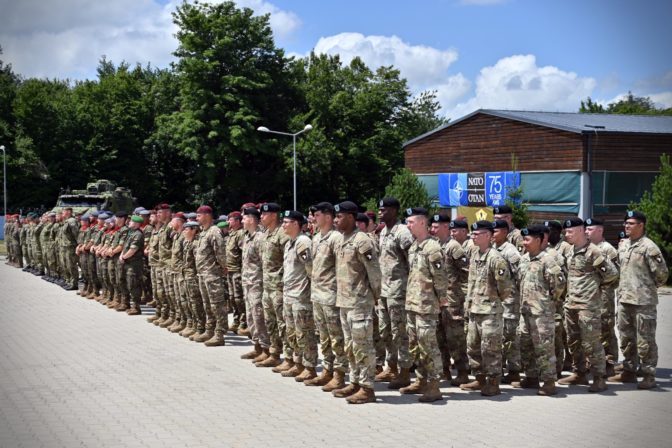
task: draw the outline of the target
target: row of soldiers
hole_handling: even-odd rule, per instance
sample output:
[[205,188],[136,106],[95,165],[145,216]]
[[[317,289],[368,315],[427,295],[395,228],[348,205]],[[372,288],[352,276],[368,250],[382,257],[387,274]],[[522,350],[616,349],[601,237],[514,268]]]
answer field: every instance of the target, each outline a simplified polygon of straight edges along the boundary
[[[500,381],[517,387],[537,388],[540,395],[554,395],[556,379],[562,384],[588,384],[587,373],[593,371],[592,393],[606,390],[605,376],[611,381],[636,382],[638,366],[644,377],[638,388],[654,388],[657,357],[655,330],[656,288],[666,282],[668,271],[659,249],[644,234],[646,216],[630,211],[624,220],[626,237],[617,250],[603,240],[603,222],[576,218],[518,229],[513,228],[511,208],[495,208],[495,222],[479,221],[471,226],[443,215],[429,216],[426,208],[407,209],[405,225],[400,222],[399,201],[385,197],[379,204],[380,227],[352,202],[315,204],[306,217],[298,211],[281,212],[279,204],[247,204],[216,224],[211,207],[201,206],[195,214],[172,213],[168,204],[161,204],[152,211],[138,209],[126,227],[127,215],[86,217],[75,253],[93,255],[93,263],[80,259],[85,285],[82,294],[130,314],[139,314],[143,294],[152,298],[157,311],[148,321],[208,346],[225,345],[229,309],[234,313],[233,331],[251,338],[255,348],[241,357],[310,386],[318,386],[353,403],[374,402],[373,381],[389,382],[389,388],[420,395],[420,402],[440,400],[439,381],[443,375],[454,385],[489,396],[499,394]],[[618,374],[614,370],[618,354],[615,332],[615,299],[624,361]],[[572,374],[561,378],[566,350]],[[321,374],[317,376],[318,343],[323,356]],[[415,367],[416,381],[411,383],[411,368]],[[345,373],[350,372],[350,384],[345,384]],[[102,269],[100,258],[109,264]],[[451,366],[458,372],[452,379]]]

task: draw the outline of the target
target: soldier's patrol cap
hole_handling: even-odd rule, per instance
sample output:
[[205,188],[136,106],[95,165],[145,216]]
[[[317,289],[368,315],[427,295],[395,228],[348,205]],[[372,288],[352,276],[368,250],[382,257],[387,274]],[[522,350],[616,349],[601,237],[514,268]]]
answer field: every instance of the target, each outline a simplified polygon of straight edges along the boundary
[[635,219],[641,222],[646,223],[646,216],[644,213],[637,211],[629,210],[631,211],[627,211],[624,221],[628,219]]
[[195,221],[190,221],[184,224],[185,229],[186,228],[197,227],[199,227],[199,223]]
[[506,205],[501,205],[503,206],[498,206],[493,208],[493,213],[496,214],[512,214],[513,212],[512,208],[510,206]]
[[304,215],[300,212],[293,210],[286,210],[283,214],[283,218],[292,220],[298,222],[299,224],[303,224],[304,223],[306,219]]
[[359,209],[358,207],[354,202],[350,201],[344,201],[334,206],[334,209],[336,213],[347,213],[352,214],[356,216],[358,212],[359,214]]
[[468,229],[469,227],[468,222],[465,220],[456,220],[450,222],[449,226],[452,230],[452,228],[457,228]]
[[585,226],[585,225],[584,221],[580,218],[576,217],[573,217],[568,219],[563,222],[563,228],[567,229],[568,228],[578,227],[581,226]]
[[387,207],[399,209],[400,207],[400,203],[396,198],[392,197],[385,197],[379,201],[379,208],[387,208]]
[[543,237],[545,233],[546,226],[538,225],[533,225],[526,228],[521,229],[521,234],[524,236],[534,236],[543,238]]
[[226,215],[222,214],[224,215],[219,215],[216,220],[218,222],[228,221],[228,215]]
[[494,226],[492,222],[484,220],[480,220],[472,224],[471,229],[475,231],[476,230],[487,230],[492,231],[494,230]]
[[507,229],[508,231],[508,224],[506,221],[502,220],[495,220],[493,223],[493,228],[496,229]]
[[124,218],[128,217],[128,213],[125,211],[118,211],[115,215],[115,216],[120,218]]
[[450,217],[448,215],[434,214],[431,220],[432,222],[441,223],[450,223],[451,221]]
[[248,207],[243,210],[243,215],[252,215],[257,217],[258,218],[260,217],[260,213],[258,209],[255,207]]
[[131,221],[141,224],[144,223],[144,219],[140,216],[138,215],[134,215],[131,217]]
[[[111,216],[104,212],[101,212],[98,217],[102,220],[106,220],[107,219]],[[55,212],[53,215],[56,216]]]
[[357,213],[356,219],[354,219],[358,222],[362,222],[368,224],[370,221],[369,217],[364,213]]
[[111,217],[107,219],[106,218],[105,223],[110,224],[114,224],[114,218]]
[[544,222],[544,226],[550,229],[552,228],[558,230],[562,230],[563,226],[559,221],[555,220],[549,220],[551,221],[546,221]]
[[212,215],[213,213],[213,211],[211,207],[207,205],[202,205],[197,209],[197,213],[202,214],[208,214]]
[[144,210],[144,207],[136,207],[133,212],[134,214],[138,214],[140,211]]
[[81,216],[80,220],[89,221],[90,221],[90,215],[87,213],[85,213],[85,214]]
[[334,211],[334,207],[332,203],[326,202],[323,201],[318,203],[313,206],[314,210],[312,211],[319,211],[323,213],[333,213]]
[[604,221],[600,219],[594,218],[588,218],[587,220],[586,218],[585,225],[588,226],[602,226],[604,225]]
[[144,209],[142,210],[137,213],[141,216],[146,216],[151,215],[151,211]]
[[424,216],[428,216],[429,213],[427,209],[422,207],[415,207],[413,208],[407,208],[406,210],[406,214],[408,217],[412,216],[416,216],[420,215]]
[[97,218],[99,216],[99,212],[95,210],[94,210],[90,212],[90,215]]
[[261,206],[261,212],[264,213],[264,212],[277,213],[281,211],[281,208],[279,204],[272,202],[268,203],[266,203]]

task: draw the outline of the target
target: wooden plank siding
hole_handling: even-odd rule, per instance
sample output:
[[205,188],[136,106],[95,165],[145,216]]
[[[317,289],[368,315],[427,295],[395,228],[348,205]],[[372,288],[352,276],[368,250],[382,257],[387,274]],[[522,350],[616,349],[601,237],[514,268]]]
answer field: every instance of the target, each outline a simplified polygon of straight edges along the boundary
[[598,135],[590,134],[592,149],[593,170],[622,171],[634,172],[639,171],[660,171],[660,155],[665,154],[672,154],[672,134],[633,134],[611,133],[599,133]]

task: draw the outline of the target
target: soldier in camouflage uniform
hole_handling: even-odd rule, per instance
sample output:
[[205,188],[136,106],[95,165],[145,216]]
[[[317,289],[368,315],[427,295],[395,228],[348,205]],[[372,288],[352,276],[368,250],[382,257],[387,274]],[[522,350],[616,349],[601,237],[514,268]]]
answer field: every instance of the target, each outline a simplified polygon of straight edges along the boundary
[[156,268],[157,282],[157,293],[160,297],[161,307],[160,314],[161,318],[153,321],[154,324],[162,328],[166,328],[171,326],[175,322],[176,312],[173,294],[173,286],[170,279],[170,263],[172,256],[172,245],[173,231],[170,225],[172,218],[171,210],[169,204],[161,204],[158,211],[160,223],[157,236],[158,260],[158,264]]
[[504,205],[493,208],[494,217],[495,221],[502,220],[506,222],[508,227],[507,241],[515,247],[518,252],[524,253],[523,238],[519,229],[515,228],[513,221],[513,211],[511,207],[507,205]]
[[[545,233],[545,226],[532,226],[521,230],[525,252],[521,259],[518,272],[521,308],[520,333],[521,354],[522,362],[525,367],[525,378],[517,382],[512,382],[513,387],[537,388],[537,395],[550,396],[557,393],[555,385],[556,375],[555,342],[555,326],[554,315],[556,306],[562,306],[561,300],[565,290],[566,280],[564,273],[552,255],[542,249]],[[540,387],[540,380],[545,383]]]
[[347,397],[347,401],[352,404],[375,402],[374,382],[375,370],[375,351],[373,343],[373,320],[374,304],[380,299],[380,269],[375,248],[370,238],[356,228],[355,219],[358,209],[357,204],[347,201],[335,206],[336,216],[335,225],[343,237],[336,249],[336,270],[337,292],[336,306],[340,308],[346,354],[348,358],[350,370],[350,384],[343,388],[334,390],[332,394],[336,397]]
[[406,327],[405,296],[408,273],[408,265],[407,252],[413,242],[413,238],[407,228],[397,219],[400,205],[398,200],[394,198],[383,198],[379,204],[380,220],[386,224],[380,234],[380,262],[382,287],[381,292],[381,299],[377,307],[379,318],[379,326],[381,338],[384,342],[387,350],[387,369],[376,376],[376,381],[389,381],[388,389],[397,389],[410,385],[410,368],[412,363],[409,352],[409,342]]
[[606,390],[607,386],[604,377],[606,370],[606,361],[603,347],[600,341],[601,327],[601,310],[602,306],[601,287],[617,280],[618,272],[613,263],[603,256],[600,250],[586,239],[584,222],[579,218],[570,218],[563,223],[567,242],[573,245],[573,250],[568,260],[568,276],[567,297],[565,303],[565,326],[568,337],[568,344],[572,360],[572,374],[568,377],[560,379],[557,383],[572,385],[589,383],[586,377],[589,362],[594,377],[589,392],[600,392]]
[[[606,375],[609,377],[615,375],[614,367],[615,363],[618,359],[618,341],[616,337],[615,326],[615,292],[618,285],[617,281],[601,286],[602,305],[601,312],[601,342],[605,350],[606,364]],[[619,265],[618,258],[618,252],[610,243],[605,240],[603,235],[604,229],[604,225],[603,221],[595,218],[590,218],[586,220],[586,235],[589,241],[597,246],[600,250],[605,258],[608,258],[615,266],[618,270]]]
[[502,302],[511,297],[513,285],[508,264],[496,249],[490,247],[490,243],[494,231],[493,224],[487,221],[478,221],[472,225],[472,237],[475,248],[472,253],[468,281],[467,306],[469,317],[467,341],[467,351],[472,372],[477,376],[475,381],[460,385],[461,389],[471,391],[480,390],[483,396],[492,396],[500,393],[499,384],[502,371],[503,307]]
[[63,267],[62,269],[60,245],[59,240],[60,230],[63,225],[62,217],[62,213],[57,213],[55,222],[51,230],[51,257],[53,261],[53,271],[55,274],[52,280],[53,283],[62,283]]
[[80,219],[80,225],[79,232],[77,236],[77,245],[75,249],[75,253],[79,261],[79,265],[82,273],[83,284],[83,289],[77,291],[77,295],[84,296],[88,295],[91,283],[91,279],[90,279],[86,255],[83,249],[86,244],[85,240],[87,240],[90,233],[90,214],[84,214]]
[[437,325],[440,309],[441,297],[445,295],[449,285],[448,272],[445,268],[445,255],[438,240],[430,236],[428,230],[428,211],[423,208],[407,209],[407,227],[415,239],[409,250],[409,273],[406,298],[407,324],[410,352],[417,366],[416,372],[417,380],[409,386],[400,389],[401,394],[422,394],[419,398],[419,402],[432,402],[443,399],[438,385],[441,377],[442,360],[437,340]]
[[156,214],[144,209],[138,213],[143,219],[143,223],[140,227],[143,233],[145,246],[143,253],[143,279],[142,284],[143,298],[142,302],[148,304],[148,306],[156,306],[155,300],[154,302],[151,275],[151,270],[149,262],[149,246],[151,237],[153,233],[153,219],[155,223]]
[[101,212],[95,212],[96,224],[91,233],[89,240],[84,248],[88,255],[90,262],[90,268],[93,281],[91,292],[87,298],[94,299],[99,299],[102,286],[102,280],[100,272],[100,267],[99,258],[96,256],[95,249],[102,239],[104,235],[104,221],[99,218]]
[[[255,365],[259,367],[273,367],[274,371],[279,372],[292,368],[292,351],[287,341],[286,327],[283,318],[282,284],[284,247],[288,239],[280,227],[279,222],[280,206],[274,202],[261,205],[261,221],[265,229],[262,240],[262,247],[261,251],[263,267],[263,293],[262,300],[264,311],[264,316],[271,343],[270,356],[263,361]],[[284,342],[284,361],[280,364],[280,354],[283,350]]]
[[126,308],[127,315],[137,315],[141,314],[140,302],[142,295],[142,273],[144,246],[144,235],[140,227],[145,220],[137,215],[132,215],[129,225],[129,231],[124,241],[122,251],[119,258],[119,263],[124,271],[122,278],[126,281],[126,288],[128,295],[123,298],[123,308]]
[[159,204],[156,208],[155,220],[147,249],[146,249],[150,271],[152,285],[153,297],[155,302],[155,312],[154,316],[150,316],[146,321],[159,325],[163,320],[163,310],[166,305],[165,292],[163,285],[163,266],[160,255],[161,251],[160,239],[165,227],[170,219],[170,206],[167,204]]
[[197,219],[202,228],[202,232],[194,249],[195,258],[199,281],[199,286],[207,317],[205,334],[193,340],[200,342],[204,342],[206,346],[225,346],[224,336],[228,329],[228,315],[226,303],[224,276],[226,267],[225,245],[223,237],[219,228],[213,225],[213,212],[209,206],[200,206],[197,211]]
[[194,221],[189,221],[184,225],[183,234],[184,241],[183,246],[183,269],[184,289],[190,305],[192,317],[192,326],[186,328],[179,335],[188,338],[192,341],[205,333],[206,316],[204,306],[199,287],[194,250],[197,243],[200,227],[198,223]]
[[228,214],[228,237],[226,240],[226,248],[227,270],[226,278],[229,298],[233,306],[233,324],[230,331],[246,337],[249,333],[247,329],[245,305],[241,278],[242,262],[242,251],[244,236],[244,231],[242,228],[242,216],[240,212],[235,211]]
[[79,273],[75,251],[77,244],[77,238],[79,231],[79,226],[76,219],[72,215],[72,208],[65,208],[63,211],[63,224],[60,230],[60,249],[63,257],[64,267],[64,272],[66,283],[65,288],[68,290],[78,290]]
[[52,243],[51,236],[51,230],[55,222],[55,213],[49,212],[46,217],[46,221],[40,235],[40,244],[43,254],[43,261],[45,272],[45,278],[48,279],[54,275],[52,271],[53,264],[51,258]]
[[41,241],[40,237],[42,232],[45,225],[45,216],[36,217],[36,224],[32,235],[34,251],[35,259],[35,274],[39,276],[44,275],[44,253],[41,246]]
[[100,298],[99,302],[106,305],[111,302],[111,301],[114,296],[114,285],[110,276],[109,263],[110,262],[109,251],[110,244],[116,230],[115,228],[114,219],[106,213],[104,213],[98,216],[102,220],[104,220],[105,227],[100,239],[100,242],[95,251],[96,255],[99,259],[99,267],[98,271],[103,285],[103,292]]
[[123,245],[129,232],[127,224],[129,214],[125,211],[120,211],[115,214],[115,224],[116,230],[110,244],[110,259],[108,262],[108,269],[111,278],[114,284],[115,294],[111,303],[107,306],[120,312],[125,311],[129,308],[126,305],[129,293],[126,287],[125,272],[121,263],[119,263],[119,258],[123,248]]
[[310,300],[310,281],[312,266],[311,239],[300,231],[306,219],[299,211],[284,211],[282,229],[289,239],[285,245],[283,264],[283,308],[285,324],[287,329],[288,341],[293,350],[293,366],[288,370],[282,372],[282,377],[294,377],[297,382],[314,379],[317,375],[315,370],[318,358],[314,317],[312,304]]
[[323,369],[319,377],[308,381],[303,382],[308,386],[322,386],[323,391],[328,392],[345,387],[345,374],[348,369],[348,360],[345,352],[343,331],[340,316],[340,311],[336,306],[336,249],[342,238],[341,234],[333,228],[334,214],[334,206],[327,202],[320,202],[314,206],[314,214],[316,229],[312,242],[312,250],[313,266],[311,280],[311,297],[316,325],[319,332],[320,346],[323,359],[322,364]]
[[30,218],[26,217],[21,219],[21,225],[19,228],[19,238],[22,256],[23,256],[21,263],[23,267],[23,271],[27,271],[31,267],[31,263],[30,254],[28,246],[28,238],[30,226]]
[[170,270],[168,275],[168,279],[172,286],[172,293],[175,301],[176,315],[174,323],[166,329],[174,333],[180,333],[193,324],[190,304],[186,293],[183,274],[184,266],[184,243],[183,226],[186,219],[183,213],[176,213],[171,223],[173,234],[171,253]]
[[656,387],[655,376],[658,359],[658,349],[655,336],[657,323],[657,309],[658,299],[657,288],[664,285],[669,275],[668,267],[658,246],[645,235],[646,215],[637,211],[628,211],[624,220],[626,239],[619,246],[619,262],[621,270],[620,282],[617,290],[618,302],[618,328],[621,342],[620,347],[624,357],[622,372],[609,378],[611,382],[637,383],[636,372],[639,366],[643,374],[643,379],[638,385],[638,389],[650,389]]
[[24,264],[23,253],[23,248],[21,239],[22,229],[22,224],[21,217],[17,215],[15,219],[14,228],[12,234],[13,247],[13,251],[15,258],[15,263],[17,268],[23,268]]
[[[469,368],[466,350],[466,338],[464,318],[464,310],[465,292],[468,274],[469,260],[460,243],[450,237],[450,217],[436,214],[431,218],[431,234],[439,240],[444,256],[444,268],[447,274],[447,286],[444,294],[440,294],[440,313],[437,328],[437,339],[441,353],[444,375],[451,385],[458,386],[467,382]],[[453,379],[450,370],[451,356],[454,360],[458,375]]]
[[502,256],[508,263],[512,281],[512,295],[503,301],[503,316],[504,320],[503,335],[503,366],[506,366],[508,372],[501,380],[503,384],[509,384],[520,381],[521,362],[520,351],[520,340],[518,331],[518,327],[520,320],[520,300],[517,282],[518,278],[518,269],[521,257],[519,252],[515,246],[508,241],[509,226],[507,222],[503,220],[496,220],[494,224],[493,245]]

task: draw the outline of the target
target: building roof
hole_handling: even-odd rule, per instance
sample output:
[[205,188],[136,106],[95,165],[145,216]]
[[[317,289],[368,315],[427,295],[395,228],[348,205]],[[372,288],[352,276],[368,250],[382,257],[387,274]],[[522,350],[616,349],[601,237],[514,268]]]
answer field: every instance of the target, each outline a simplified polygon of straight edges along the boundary
[[672,116],[633,115],[609,114],[552,112],[479,109],[465,116],[441,126],[406,142],[403,146],[411,144],[442,130],[455,125],[477,114],[484,114],[546,127],[558,129],[574,133],[597,132],[637,133],[650,134],[672,134]]

